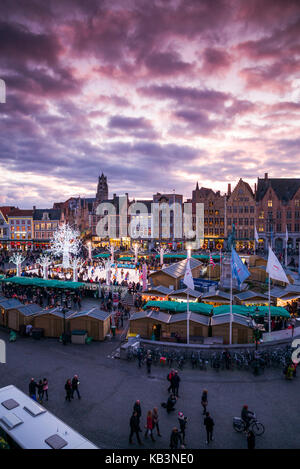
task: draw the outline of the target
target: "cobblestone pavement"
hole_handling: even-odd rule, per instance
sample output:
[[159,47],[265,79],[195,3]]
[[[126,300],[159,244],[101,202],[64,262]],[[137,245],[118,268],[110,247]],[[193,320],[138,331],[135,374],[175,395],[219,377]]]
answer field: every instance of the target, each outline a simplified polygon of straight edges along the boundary
[[[7,364],[0,364],[0,388],[13,383],[27,394],[30,377],[38,379],[47,377],[49,381],[49,400],[44,406],[100,447],[117,449],[128,448],[129,420],[135,400],[140,398],[142,407],[142,429],[145,422],[147,410],[157,406],[160,413],[160,424],[162,436],[153,443],[147,439],[144,448],[168,448],[171,429],[177,423],[177,412],[169,414],[159,405],[166,400],[168,383],[166,379],[168,369],[153,365],[151,375],[147,376],[145,367],[138,369],[136,362],[129,362],[112,358],[118,346],[118,340],[88,345],[62,345],[55,339],[46,339],[18,338],[15,343],[7,343]],[[267,370],[262,376],[254,377],[250,372],[224,371],[216,372],[212,370],[205,371],[193,370],[187,366],[180,374],[182,380],[176,410],[181,411],[189,418],[186,435],[187,448],[207,448],[202,414],[201,395],[204,388],[208,389],[208,409],[215,421],[215,441],[211,444],[211,448],[246,448],[246,439],[244,435],[238,434],[232,429],[232,416],[239,416],[243,404],[248,404],[250,410],[255,410],[258,417],[266,427],[265,435],[256,438],[257,448],[299,448],[299,388],[300,376],[292,381],[286,381],[281,370]],[[70,403],[65,401],[64,385],[67,378],[71,377],[76,373],[80,378],[81,402],[76,398]],[[8,340],[8,334],[0,330],[0,339]],[[131,448],[139,448],[135,443]]]

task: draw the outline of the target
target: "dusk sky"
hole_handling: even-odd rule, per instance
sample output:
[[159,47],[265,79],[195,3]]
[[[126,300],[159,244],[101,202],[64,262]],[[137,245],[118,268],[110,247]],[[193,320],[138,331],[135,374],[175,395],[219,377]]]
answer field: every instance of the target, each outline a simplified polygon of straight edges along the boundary
[[300,0],[109,0],[1,0],[0,33],[0,78],[4,79],[7,88],[6,103],[0,105],[1,126],[0,139],[0,205],[14,205],[22,208],[49,207],[72,196],[95,196],[98,175],[103,171],[108,178],[110,195],[128,192],[130,197],[150,197],[157,192],[178,192],[189,198],[196,184],[225,191],[229,182],[234,185],[241,176],[252,184],[267,171],[271,177],[300,177]]

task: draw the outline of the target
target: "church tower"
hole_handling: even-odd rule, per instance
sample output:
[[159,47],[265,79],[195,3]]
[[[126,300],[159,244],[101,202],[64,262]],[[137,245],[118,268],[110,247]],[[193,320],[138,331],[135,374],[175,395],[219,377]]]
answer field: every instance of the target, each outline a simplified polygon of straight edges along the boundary
[[99,175],[98,182],[96,197],[96,203],[98,204],[102,202],[103,201],[108,199],[108,190],[107,177],[102,173],[100,177]]

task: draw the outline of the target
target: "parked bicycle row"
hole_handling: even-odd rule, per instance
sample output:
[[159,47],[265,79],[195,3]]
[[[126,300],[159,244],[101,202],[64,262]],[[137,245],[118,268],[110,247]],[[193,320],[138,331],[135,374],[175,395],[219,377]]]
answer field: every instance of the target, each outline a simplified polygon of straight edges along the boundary
[[151,362],[155,365],[165,365],[171,368],[175,367],[181,370],[185,367],[189,367],[205,371],[209,369],[220,370],[240,370],[251,371],[256,374],[262,373],[269,368],[278,368],[285,369],[291,364],[292,348],[289,346],[281,347],[270,350],[256,350],[252,351],[248,350],[236,352],[223,351],[210,353],[205,351],[192,352],[184,351],[166,351],[159,347],[149,350],[141,345],[138,347],[129,347],[127,357],[128,361],[137,360],[140,367],[145,362],[150,354]]

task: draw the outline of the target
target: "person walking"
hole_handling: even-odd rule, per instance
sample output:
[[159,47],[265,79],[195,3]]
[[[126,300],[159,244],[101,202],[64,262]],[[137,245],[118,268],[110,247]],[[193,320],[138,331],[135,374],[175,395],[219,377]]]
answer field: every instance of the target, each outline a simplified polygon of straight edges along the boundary
[[73,379],[72,380],[72,399],[74,399],[74,394],[76,391],[79,400],[80,398],[81,400],[81,396],[79,392],[79,388],[78,387],[80,383],[79,382],[78,375],[74,375]]
[[179,371],[175,370],[174,374],[171,379],[171,386],[172,392],[178,399],[179,395],[178,393],[179,391],[179,385],[181,380],[178,374],[178,372]]
[[206,412],[206,416],[204,420],[204,424],[206,428],[207,436],[206,444],[209,444],[209,442],[214,440],[213,433],[214,426],[214,422],[212,418],[211,417],[209,412]]
[[180,428],[180,433],[182,437],[182,444],[185,445],[185,434],[187,422],[187,417],[184,416],[183,412],[179,412],[178,415],[178,420]]
[[147,438],[148,436],[148,434],[150,434],[152,441],[155,442],[155,440],[153,436],[153,417],[152,412],[150,409],[147,414],[147,418],[145,428],[146,426],[146,429],[144,437]]
[[72,386],[71,379],[68,379],[66,382],[65,387],[66,395],[65,399],[70,402],[71,402],[72,392]]
[[203,408],[203,415],[207,414],[206,413],[206,409],[208,404],[208,391],[205,389],[202,394],[201,400],[201,404]]
[[134,411],[130,419],[130,427],[129,444],[133,444],[132,438],[134,434],[136,434],[137,440],[139,444],[139,445],[143,445],[140,438],[139,433],[140,430],[139,419],[137,411]]
[[255,433],[254,435],[253,431],[249,430],[247,436],[247,443],[248,449],[252,450],[255,449]]
[[160,432],[159,423],[159,418],[158,409],[159,408],[155,407],[152,412],[153,424],[153,431],[156,427],[157,432],[157,436],[161,437],[162,436]]
[[147,371],[148,375],[149,374],[151,373],[152,357],[150,351],[148,351],[146,359]]
[[44,397],[45,394],[46,396],[46,401],[48,401],[48,381],[45,377],[43,380],[43,389],[42,400]]
[[172,388],[172,377],[174,376],[175,372],[175,370],[173,369],[168,373],[167,377],[167,381],[168,380],[170,384],[168,388],[168,389],[169,394]]
[[140,400],[136,400],[135,405],[134,403],[133,411],[136,412],[137,412],[137,414],[139,425],[139,429],[140,433],[142,431],[140,427],[140,420],[142,412],[141,409]]
[[34,378],[31,378],[31,380],[29,384],[29,395],[32,399],[36,401],[37,400],[36,395],[36,393],[37,383],[36,383]]
[[178,449],[182,444],[182,439],[177,427],[173,427],[170,438],[170,449]]

